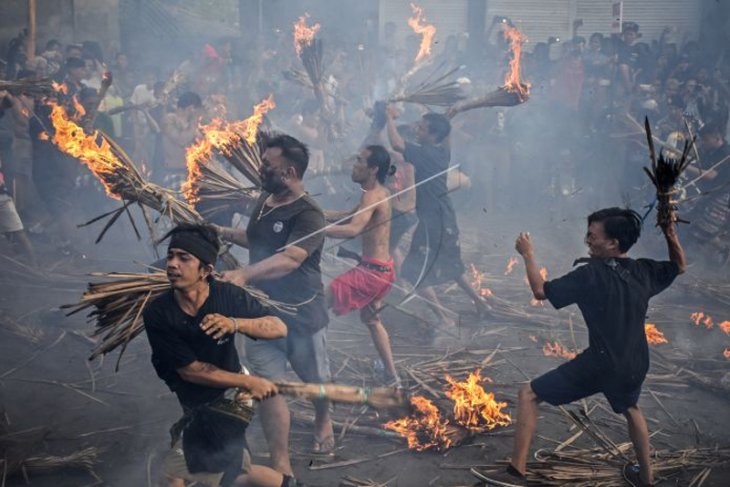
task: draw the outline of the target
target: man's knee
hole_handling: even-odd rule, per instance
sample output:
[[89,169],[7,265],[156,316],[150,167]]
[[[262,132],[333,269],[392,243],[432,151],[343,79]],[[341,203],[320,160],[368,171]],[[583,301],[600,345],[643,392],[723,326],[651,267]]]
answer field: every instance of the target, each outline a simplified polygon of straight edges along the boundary
[[635,406],[631,406],[626,409],[623,414],[628,421],[632,421],[634,420],[642,417],[642,413],[638,405],[633,405]]
[[360,310],[360,319],[363,324],[369,327],[377,326],[381,324],[379,317],[376,310],[371,306],[373,305],[368,305]]

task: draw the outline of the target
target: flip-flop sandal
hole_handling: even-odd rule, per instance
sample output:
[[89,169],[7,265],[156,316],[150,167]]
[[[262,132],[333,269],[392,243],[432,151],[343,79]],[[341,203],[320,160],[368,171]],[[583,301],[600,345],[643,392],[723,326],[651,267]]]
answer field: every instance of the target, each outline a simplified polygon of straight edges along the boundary
[[[320,439],[314,435],[312,446],[310,450],[310,453],[318,455],[327,456],[334,456],[336,448],[335,435],[328,435]],[[331,446],[325,446],[331,442]]]

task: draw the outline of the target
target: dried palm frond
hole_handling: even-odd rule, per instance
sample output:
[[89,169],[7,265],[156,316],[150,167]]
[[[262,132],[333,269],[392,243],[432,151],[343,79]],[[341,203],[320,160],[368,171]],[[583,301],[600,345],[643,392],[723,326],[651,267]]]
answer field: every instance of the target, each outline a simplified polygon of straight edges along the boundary
[[480,108],[495,107],[499,106],[504,107],[509,107],[518,105],[527,101],[527,97],[521,95],[514,91],[510,91],[503,87],[500,87],[484,95],[463,100],[451,106],[447,112],[447,117],[452,118],[458,114],[467,111]]
[[[602,448],[553,451],[540,450],[535,453],[536,461],[527,463],[528,482],[546,486],[599,487],[620,486],[626,484],[622,474],[623,461],[610,457]],[[698,448],[674,451],[661,450],[652,454],[652,468],[656,476],[666,477],[679,474],[686,471],[700,470],[704,472],[709,469],[730,466],[730,448]],[[490,476],[487,472],[480,469],[472,469],[472,474],[483,481]],[[496,470],[504,470],[505,461],[490,467]],[[617,447],[626,452],[632,444],[626,443]]]
[[686,141],[679,160],[666,156],[664,150],[660,151],[659,158],[657,159],[649,121],[647,116],[645,122],[645,128],[650,154],[651,168],[643,168],[656,189],[657,209],[657,226],[664,227],[679,222],[689,223],[679,218],[677,212],[677,201],[672,199],[672,196],[679,193],[677,186],[682,173],[691,163],[693,159],[689,154],[695,142],[695,137],[690,141]]
[[225,170],[220,164],[211,160],[204,164],[200,164],[196,168],[197,173],[194,178],[189,178],[183,185],[182,191],[189,203],[194,204],[200,201],[213,202],[218,202],[222,205],[229,205],[245,200],[251,201],[258,197],[259,193],[257,188],[245,185]]
[[26,95],[32,97],[41,97],[50,96],[57,91],[53,88],[52,80],[48,79],[35,80],[31,79],[21,79],[19,80],[0,80],[0,91],[7,91],[13,95]]
[[[129,342],[144,330],[143,313],[147,305],[171,287],[165,272],[157,271],[148,273],[94,273],[90,276],[106,279],[104,281],[90,283],[78,303],[62,305],[62,309],[69,309],[68,316],[90,308],[94,308],[88,315],[88,321],[96,323],[93,335],[102,337],[89,358],[90,360],[110,352],[121,346],[122,348],[117,362],[117,366]],[[271,299],[266,294],[254,288],[246,287],[246,291],[266,305],[285,313],[294,313],[297,307]]]
[[462,68],[456,67],[443,74],[434,79],[430,79],[443,69],[440,66],[423,81],[411,89],[407,88],[401,93],[390,98],[389,102],[404,102],[435,106],[450,106],[465,98],[464,93],[459,82],[455,80],[449,80],[447,79]]

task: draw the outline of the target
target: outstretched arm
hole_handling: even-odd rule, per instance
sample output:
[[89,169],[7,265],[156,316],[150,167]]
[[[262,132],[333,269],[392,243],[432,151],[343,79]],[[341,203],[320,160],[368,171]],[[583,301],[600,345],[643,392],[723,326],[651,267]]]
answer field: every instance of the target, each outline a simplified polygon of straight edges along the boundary
[[230,242],[241,247],[248,248],[248,241],[247,234],[245,229],[241,229],[216,225],[214,223],[214,227],[218,234],[222,239]]
[[405,142],[398,132],[395,123],[396,112],[395,107],[389,105],[386,110],[386,125],[390,144],[393,150],[401,153],[405,152]]
[[675,224],[671,223],[662,228],[667,243],[669,256],[669,260],[677,264],[680,274],[686,272],[686,260],[684,250],[680,243]]
[[542,300],[546,299],[544,288],[545,280],[539,271],[534,255],[532,244],[529,233],[521,232],[516,241],[515,247],[518,253],[523,257],[525,265],[527,278],[535,299]]
[[329,226],[325,231],[325,235],[329,237],[343,239],[355,237],[362,233],[370,221],[379,201],[378,196],[372,192],[368,192],[363,195],[361,202],[353,212],[349,222],[337,225]]

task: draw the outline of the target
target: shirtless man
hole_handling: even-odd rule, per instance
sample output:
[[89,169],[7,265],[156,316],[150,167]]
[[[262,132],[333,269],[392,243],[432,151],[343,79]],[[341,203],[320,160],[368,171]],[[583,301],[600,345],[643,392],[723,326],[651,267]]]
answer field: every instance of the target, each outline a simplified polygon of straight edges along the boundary
[[369,328],[374,344],[385,367],[387,382],[398,385],[399,381],[394,363],[388,334],[379,316],[378,312],[395,279],[394,264],[389,252],[391,209],[390,192],[384,185],[386,177],[393,172],[388,151],[380,145],[369,145],[361,150],[354,163],[351,175],[353,182],[360,184],[363,194],[357,206],[349,211],[325,211],[327,222],[344,222],[326,228],[325,234],[329,237],[347,239],[362,235],[362,257],[358,266],[341,275],[331,282],[326,292],[328,305],[337,316],[359,309],[361,321]]

